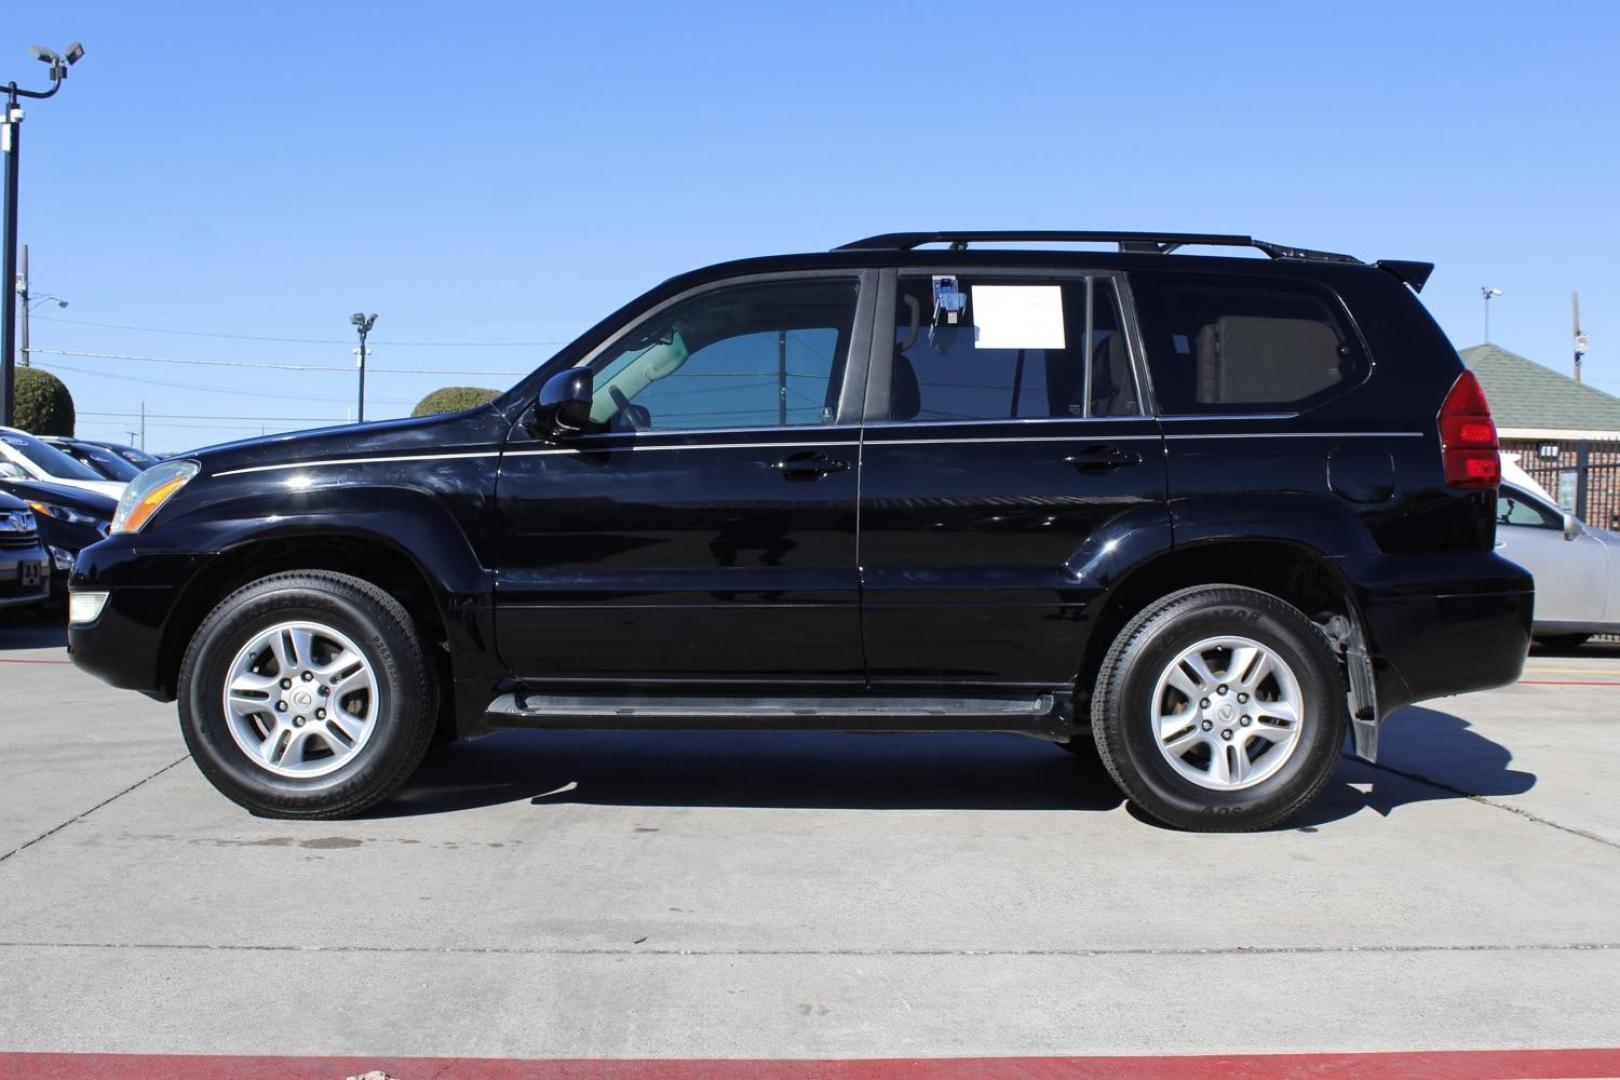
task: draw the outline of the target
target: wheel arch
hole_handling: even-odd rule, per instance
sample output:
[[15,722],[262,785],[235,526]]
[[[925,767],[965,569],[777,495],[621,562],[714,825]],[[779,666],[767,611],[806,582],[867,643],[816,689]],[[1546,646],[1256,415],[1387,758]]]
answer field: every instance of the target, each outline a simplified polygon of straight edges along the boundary
[[428,649],[447,681],[451,673],[448,652],[443,646],[452,632],[454,616],[449,609],[447,589],[435,581],[416,556],[392,538],[365,531],[302,530],[293,527],[244,538],[216,554],[184,585],[165,623],[159,648],[158,667],[162,686],[171,694],[176,692],[180,664],[190,640],[205,617],[230,593],[250,582],[272,574],[298,570],[323,570],[351,575],[378,586],[402,603],[422,628]]
[[1257,589],[1285,600],[1318,622],[1337,614],[1359,622],[1349,584],[1332,558],[1321,550],[1293,539],[1206,539],[1168,549],[1142,561],[1118,577],[1113,586],[1096,601],[1097,614],[1088,636],[1077,677],[1077,690],[1088,695],[1110,644],[1133,616],[1162,597],[1183,589],[1201,585],[1225,584]]

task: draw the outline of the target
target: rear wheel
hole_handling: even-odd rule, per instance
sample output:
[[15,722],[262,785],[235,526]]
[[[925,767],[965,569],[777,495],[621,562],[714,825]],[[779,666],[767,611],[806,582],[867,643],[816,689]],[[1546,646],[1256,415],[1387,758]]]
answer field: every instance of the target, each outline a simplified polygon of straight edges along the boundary
[[270,576],[232,593],[208,615],[192,638],[180,671],[179,713],[186,742],[203,774],[226,796],[261,816],[324,818],[352,815],[386,797],[416,769],[434,733],[437,711],[431,667],[411,618],[395,598],[359,578],[322,571],[302,571]]
[[1321,633],[1302,612],[1273,595],[1243,587],[1218,585],[1185,590],[1163,598],[1133,619],[1120,633],[1104,658],[1092,702],[1092,728],[1102,761],[1129,798],[1150,815],[1175,827],[1206,831],[1242,831],[1263,828],[1285,820],[1314,798],[1336,768],[1346,724],[1346,700],[1338,665]]

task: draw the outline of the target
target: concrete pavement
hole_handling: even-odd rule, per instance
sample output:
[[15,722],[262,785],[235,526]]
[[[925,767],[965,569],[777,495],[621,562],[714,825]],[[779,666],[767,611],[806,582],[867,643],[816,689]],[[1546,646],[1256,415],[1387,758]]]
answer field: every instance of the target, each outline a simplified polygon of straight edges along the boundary
[[1406,709],[1386,727],[1381,767],[1346,760],[1323,798],[1293,827],[1254,836],[1200,836],[1161,830],[1128,810],[1097,765],[1037,742],[1002,736],[512,733],[440,750],[402,796],[359,822],[297,823],[255,820],[213,792],[185,757],[171,707],[108,689],[64,664],[50,628],[0,628],[0,1049],[536,1057],[773,1057],[1391,1050],[1620,1045],[1620,813],[1614,803],[1620,765],[1606,744],[1620,726],[1620,652],[1532,658],[1525,685]]

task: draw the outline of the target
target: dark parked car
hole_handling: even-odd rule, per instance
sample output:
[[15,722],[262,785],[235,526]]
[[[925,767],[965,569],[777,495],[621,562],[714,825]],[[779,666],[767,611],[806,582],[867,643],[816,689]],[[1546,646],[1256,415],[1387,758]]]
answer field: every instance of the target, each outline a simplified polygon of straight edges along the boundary
[[78,552],[106,537],[117,505],[114,499],[96,492],[62,485],[0,477],[0,492],[22,501],[33,512],[41,541],[45,544],[51,563],[51,596],[58,599],[66,597],[68,577]]
[[[736,261],[676,277],[613,313],[489,405],[454,414],[255,439],[196,452],[144,471],[125,492],[109,539],[82,551],[73,574],[69,642],[76,663],[113,683],[177,702],[195,762],[222,792],[260,815],[350,815],[384,798],[412,773],[438,730],[469,737],[494,728],[780,728],[883,731],[995,730],[1096,747],[1119,787],[1149,815],[1188,829],[1255,829],[1283,821],[1311,800],[1334,771],[1347,729],[1362,757],[1375,756],[1380,719],[1410,702],[1515,680],[1528,647],[1533,596],[1530,576],[1494,553],[1498,436],[1477,383],[1416,297],[1429,265],[1350,258],[1227,236],[1096,233],[923,233],[880,236],[825,253]],[[1257,247],[1269,260],[1177,253],[1189,244]],[[1043,241],[1110,241],[1118,251],[1028,250]],[[968,249],[979,241],[1026,244],[1025,250]]]
[[49,444],[110,480],[126,483],[147,466],[138,466],[109,446],[85,440],[56,437],[42,437],[42,441]]
[[32,512],[19,500],[0,492],[0,612],[17,607],[41,604],[48,598],[50,586],[50,565],[47,553],[40,540]]

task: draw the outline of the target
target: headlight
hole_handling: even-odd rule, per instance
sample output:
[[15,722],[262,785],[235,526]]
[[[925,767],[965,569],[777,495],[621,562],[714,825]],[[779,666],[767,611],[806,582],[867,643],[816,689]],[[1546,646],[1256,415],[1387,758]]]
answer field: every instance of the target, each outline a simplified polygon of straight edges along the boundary
[[92,515],[61,505],[29,500],[28,505],[35,513],[71,524],[95,526],[100,525],[100,520]]
[[138,532],[200,469],[199,463],[187,460],[165,461],[142,472],[129,482],[119,500],[110,528],[112,534]]

